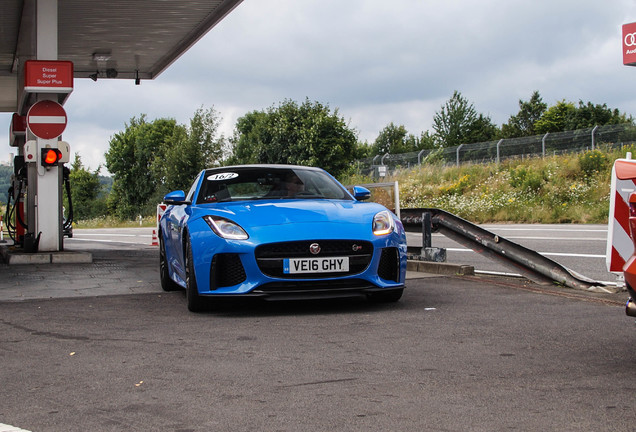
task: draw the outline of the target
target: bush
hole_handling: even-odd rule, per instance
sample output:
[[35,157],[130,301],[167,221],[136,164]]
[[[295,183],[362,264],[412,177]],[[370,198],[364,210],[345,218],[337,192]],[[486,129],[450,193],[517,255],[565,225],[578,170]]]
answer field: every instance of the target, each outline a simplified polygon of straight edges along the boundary
[[599,150],[591,150],[580,154],[578,159],[581,170],[586,177],[590,178],[597,174],[606,170],[609,168],[609,158],[606,153],[604,153]]
[[516,169],[511,169],[510,174],[510,185],[514,188],[526,191],[532,191],[539,192],[545,180],[543,174],[534,170],[532,167],[522,166]]

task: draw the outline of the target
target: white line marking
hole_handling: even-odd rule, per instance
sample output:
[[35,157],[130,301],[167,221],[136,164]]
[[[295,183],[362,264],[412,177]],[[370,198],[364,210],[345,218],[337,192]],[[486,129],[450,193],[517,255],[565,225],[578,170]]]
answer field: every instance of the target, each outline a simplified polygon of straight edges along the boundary
[[547,256],[556,256],[573,257],[594,258],[601,258],[605,259],[606,255],[605,254],[599,255],[601,254],[578,254],[568,253],[548,252],[537,252],[542,255]]
[[604,238],[569,238],[547,237],[524,236],[511,236],[509,237],[504,237],[507,239],[516,239],[539,240],[557,240],[578,241],[582,240],[587,241],[601,241],[606,242],[608,238],[602,237]]
[[141,245],[145,245],[146,243],[137,242],[123,241],[112,240],[96,239],[81,239],[73,237],[65,240],[66,241],[94,242],[105,243],[120,243],[124,244]]
[[[591,254],[577,254],[569,253],[547,252],[537,252],[540,254],[546,256],[558,256],[571,257],[594,258],[605,258],[605,255]],[[446,248],[447,251],[458,252],[475,252],[471,249],[463,248]]]
[[0,423],[0,432],[29,432],[28,430],[22,429],[9,425]]
[[[574,237],[548,237],[526,236],[506,236],[502,238],[510,240],[514,239],[535,240],[553,240],[576,241],[601,241],[606,242],[608,238],[604,237],[600,238]],[[435,237],[445,237],[444,234],[436,233],[432,235]]]
[[150,237],[150,235],[125,234],[115,234],[93,233],[82,233],[74,232],[74,237],[77,236],[87,237],[92,236],[97,236],[118,237],[130,237],[145,236]]
[[545,231],[568,232],[600,232],[607,233],[607,229],[571,229],[549,228],[543,228],[539,227],[531,228],[517,228],[495,227],[489,227],[481,227],[483,228],[492,230],[496,229],[498,231]]

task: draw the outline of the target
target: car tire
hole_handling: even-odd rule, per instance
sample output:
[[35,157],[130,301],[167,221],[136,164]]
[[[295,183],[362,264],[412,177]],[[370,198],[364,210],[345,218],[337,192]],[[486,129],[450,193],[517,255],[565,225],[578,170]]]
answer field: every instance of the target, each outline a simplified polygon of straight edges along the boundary
[[374,302],[379,303],[391,303],[399,301],[403,294],[403,288],[401,289],[393,290],[386,292],[378,292],[371,294],[369,299]]
[[199,295],[197,285],[193,261],[191,244],[188,240],[185,247],[186,249],[186,261],[185,265],[186,275],[186,297],[188,309],[192,312],[201,312],[204,308],[204,299]]
[[160,257],[159,261],[160,271],[160,280],[162,289],[167,292],[174,291],[182,289],[179,285],[170,278],[168,265],[165,248],[165,243],[161,237],[160,242]]

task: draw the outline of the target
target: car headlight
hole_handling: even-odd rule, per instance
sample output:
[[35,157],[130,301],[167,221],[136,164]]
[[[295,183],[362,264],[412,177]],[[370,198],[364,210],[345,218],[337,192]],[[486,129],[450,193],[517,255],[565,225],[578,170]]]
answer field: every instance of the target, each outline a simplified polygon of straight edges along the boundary
[[215,234],[222,238],[237,240],[245,240],[249,238],[248,235],[242,227],[230,220],[222,217],[216,216],[208,215],[203,217]]
[[391,214],[387,209],[383,211],[378,213],[374,216],[373,223],[373,233],[377,236],[385,235],[389,234],[394,231],[395,225],[394,220]]

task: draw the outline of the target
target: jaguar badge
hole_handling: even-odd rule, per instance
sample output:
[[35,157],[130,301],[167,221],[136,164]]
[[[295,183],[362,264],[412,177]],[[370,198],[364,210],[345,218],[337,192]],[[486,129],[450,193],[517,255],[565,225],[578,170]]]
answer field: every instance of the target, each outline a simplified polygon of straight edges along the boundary
[[321,249],[320,245],[317,243],[313,243],[309,246],[309,250],[311,254],[316,255],[320,253]]

